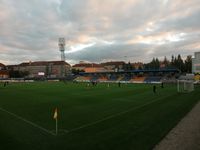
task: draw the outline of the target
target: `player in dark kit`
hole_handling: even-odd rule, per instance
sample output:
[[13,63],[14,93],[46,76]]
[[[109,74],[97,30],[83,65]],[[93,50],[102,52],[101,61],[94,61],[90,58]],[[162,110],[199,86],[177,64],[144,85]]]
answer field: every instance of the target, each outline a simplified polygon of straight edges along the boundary
[[154,84],[153,88],[153,92],[156,93],[156,86]]
[[161,84],[161,88],[164,88],[163,81]]
[[118,87],[121,87],[121,82],[118,82]]
[[4,82],[4,87],[6,87],[7,83],[8,82]]

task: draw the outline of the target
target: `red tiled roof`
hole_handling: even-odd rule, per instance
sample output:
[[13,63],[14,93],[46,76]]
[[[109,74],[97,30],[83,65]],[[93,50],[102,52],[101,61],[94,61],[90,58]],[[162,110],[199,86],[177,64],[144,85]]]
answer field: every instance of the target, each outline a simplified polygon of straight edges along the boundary
[[18,65],[21,66],[46,66],[50,64],[55,65],[71,65],[64,61],[37,61],[35,62],[25,62]]
[[1,63],[0,62],[0,67],[5,67],[5,65]]
[[100,64],[104,66],[111,65],[116,65],[114,66],[124,65],[126,63],[123,61],[113,61],[109,62],[102,63]]

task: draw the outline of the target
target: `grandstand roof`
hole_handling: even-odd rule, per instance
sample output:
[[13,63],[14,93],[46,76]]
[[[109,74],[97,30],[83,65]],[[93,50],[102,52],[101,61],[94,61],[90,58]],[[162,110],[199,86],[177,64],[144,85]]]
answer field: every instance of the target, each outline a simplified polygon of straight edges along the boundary
[[89,63],[79,63],[81,64],[76,64],[71,67],[102,67],[102,65],[101,64]]
[[130,71],[132,72],[179,72],[179,70],[177,69],[167,69],[163,68],[161,69],[149,69],[135,70]]

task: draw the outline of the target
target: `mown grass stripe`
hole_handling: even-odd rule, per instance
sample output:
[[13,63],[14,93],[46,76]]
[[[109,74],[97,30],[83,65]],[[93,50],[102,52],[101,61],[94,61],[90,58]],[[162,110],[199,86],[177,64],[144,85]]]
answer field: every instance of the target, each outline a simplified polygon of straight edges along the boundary
[[[158,101],[163,99],[163,97],[161,97],[156,99],[155,99],[152,101],[146,103],[142,105],[135,107],[129,109],[115,114],[111,115],[99,120],[89,123],[73,129],[69,130],[68,133],[76,131],[81,129],[86,128],[90,126],[92,126],[105,121],[119,116],[135,110],[140,109],[146,106]],[[166,96],[165,97],[165,98],[169,96],[170,95]]]

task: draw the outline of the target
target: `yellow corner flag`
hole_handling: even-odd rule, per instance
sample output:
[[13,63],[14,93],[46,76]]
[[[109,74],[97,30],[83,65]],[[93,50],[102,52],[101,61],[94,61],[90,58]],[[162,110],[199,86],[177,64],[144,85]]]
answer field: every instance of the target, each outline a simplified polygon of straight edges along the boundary
[[57,107],[54,112],[54,114],[53,118],[56,119],[57,119],[58,116]]

